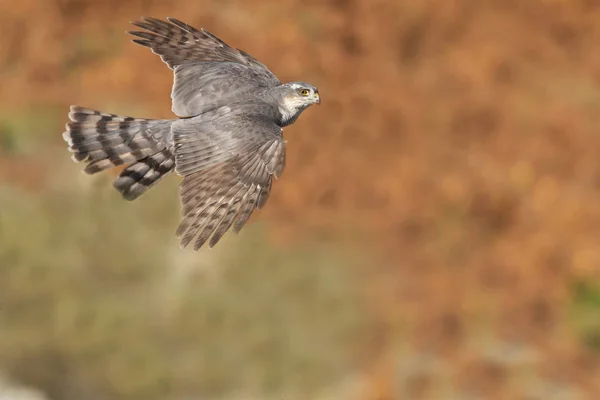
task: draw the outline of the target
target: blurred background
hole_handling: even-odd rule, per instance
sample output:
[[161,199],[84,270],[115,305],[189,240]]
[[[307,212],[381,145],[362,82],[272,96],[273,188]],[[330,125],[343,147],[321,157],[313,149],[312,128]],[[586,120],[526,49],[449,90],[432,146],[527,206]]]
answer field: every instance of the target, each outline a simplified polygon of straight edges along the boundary
[[[556,399],[598,399],[600,393],[600,2],[592,0],[282,0],[278,1],[238,0],[131,0],[0,0],[0,400],[206,399],[227,400]],[[266,204],[239,235],[229,234],[212,250],[181,251],[173,234],[179,220],[178,176],[171,176],[133,203],[122,200],[110,184],[119,171],[86,177],[72,160],[61,137],[70,104],[136,117],[169,118],[172,74],[155,54],[130,42],[128,22],[141,16],[174,17],[208,30],[266,63],[283,81],[304,80],[318,85],[324,103],[309,110],[283,133],[288,141],[287,169]]]

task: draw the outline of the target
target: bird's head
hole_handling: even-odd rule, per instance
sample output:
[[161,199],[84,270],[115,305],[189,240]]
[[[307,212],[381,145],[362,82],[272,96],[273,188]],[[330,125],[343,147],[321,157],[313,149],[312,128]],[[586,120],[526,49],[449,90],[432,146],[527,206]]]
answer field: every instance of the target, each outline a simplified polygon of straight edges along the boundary
[[282,85],[281,88],[279,102],[279,109],[285,122],[291,123],[295,121],[298,117],[305,109],[314,104],[320,104],[320,96],[317,88],[311,84],[303,82],[292,82]]

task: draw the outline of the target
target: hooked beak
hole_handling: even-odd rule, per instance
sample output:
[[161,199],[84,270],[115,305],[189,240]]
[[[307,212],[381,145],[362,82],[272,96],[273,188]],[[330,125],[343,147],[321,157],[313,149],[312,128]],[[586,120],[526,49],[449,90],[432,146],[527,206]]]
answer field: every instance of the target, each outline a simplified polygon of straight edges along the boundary
[[317,91],[314,95],[314,96],[316,100],[316,104],[319,105],[320,105],[321,102],[319,93]]

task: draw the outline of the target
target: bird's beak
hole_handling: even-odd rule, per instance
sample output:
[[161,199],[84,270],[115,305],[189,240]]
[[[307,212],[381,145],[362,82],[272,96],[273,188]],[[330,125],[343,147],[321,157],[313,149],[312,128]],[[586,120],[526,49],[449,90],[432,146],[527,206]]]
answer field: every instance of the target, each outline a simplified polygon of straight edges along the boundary
[[316,104],[319,105],[320,105],[321,102],[319,93],[315,93],[314,96],[316,99]]

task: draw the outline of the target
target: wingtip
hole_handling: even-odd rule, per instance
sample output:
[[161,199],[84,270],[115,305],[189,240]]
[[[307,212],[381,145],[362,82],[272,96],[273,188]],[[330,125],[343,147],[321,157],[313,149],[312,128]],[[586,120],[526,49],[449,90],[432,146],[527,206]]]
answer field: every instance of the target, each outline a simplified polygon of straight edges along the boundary
[[165,22],[165,21],[159,18],[151,17],[143,16],[145,17],[142,17],[143,22],[149,23],[153,24],[151,23],[157,24],[155,23],[162,24],[160,23],[164,24]]
[[166,20],[173,24],[178,25],[182,25],[180,24],[186,25],[188,25],[187,24],[178,19],[174,17],[166,17]]
[[144,20],[145,17],[144,16],[140,16],[139,19],[135,20],[130,20],[129,23],[135,25],[135,24],[140,22]]
[[149,43],[150,44],[148,40],[136,39],[132,39],[131,42],[142,46],[149,47]]
[[135,20],[131,20],[129,21],[130,25],[132,25],[142,29],[144,28],[142,25],[142,24],[151,22],[149,17],[144,16],[140,16],[139,19]]

